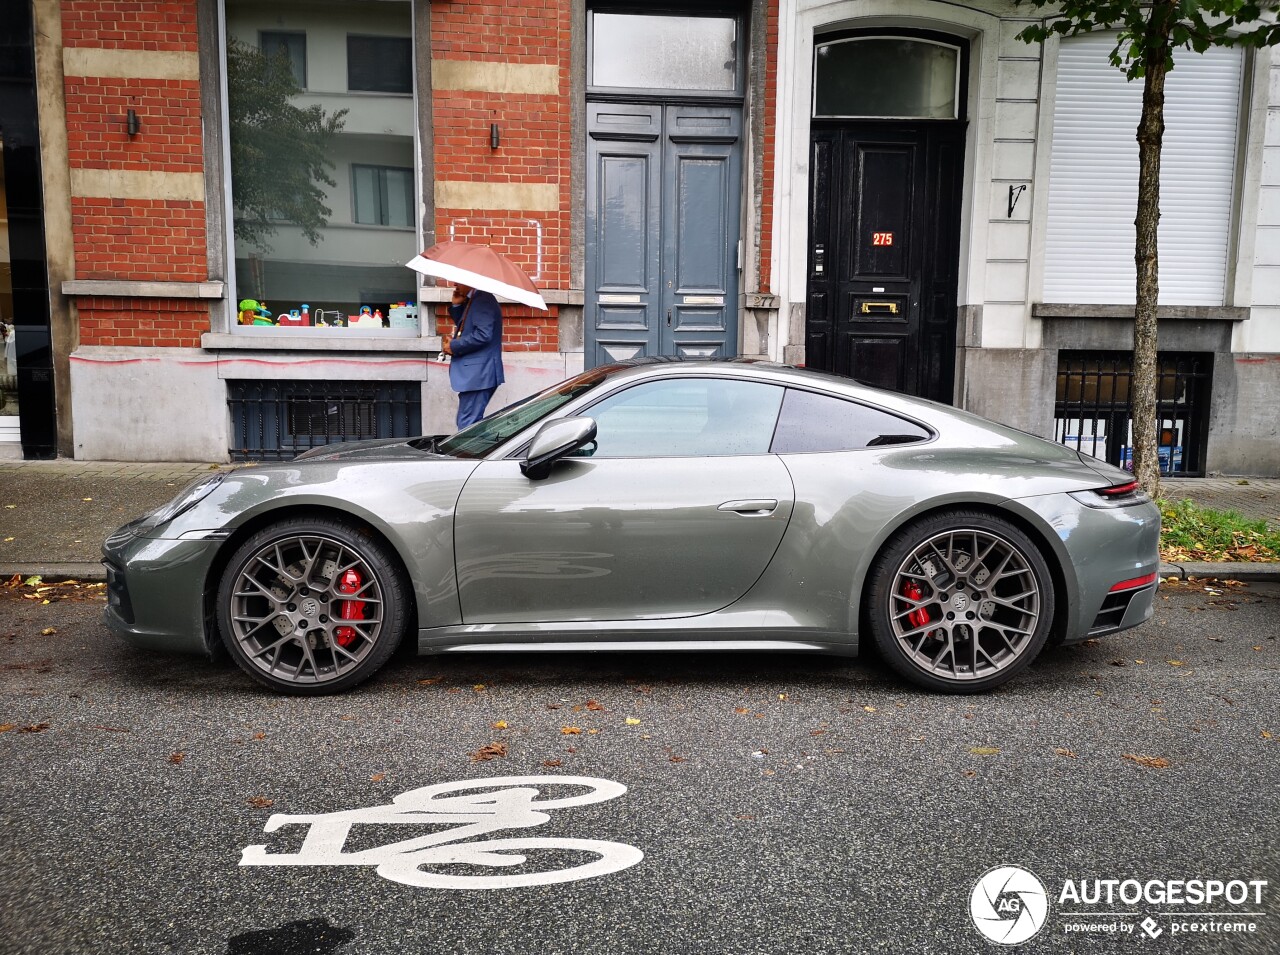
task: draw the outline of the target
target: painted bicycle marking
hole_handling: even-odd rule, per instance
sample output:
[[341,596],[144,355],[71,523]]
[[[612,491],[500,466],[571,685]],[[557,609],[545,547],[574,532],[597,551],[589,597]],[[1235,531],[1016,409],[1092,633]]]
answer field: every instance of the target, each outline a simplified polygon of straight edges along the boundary
[[[626,793],[625,785],[604,779],[573,776],[511,776],[436,784],[395,795],[390,805],[306,815],[272,814],[263,829],[267,834],[292,825],[310,826],[297,853],[269,853],[265,844],[245,847],[239,865],[268,866],[374,865],[379,877],[413,886],[446,889],[500,889],[555,884],[606,875],[632,866],[644,859],[641,850],[623,843],[573,838],[505,838],[464,841],[508,829],[532,829],[552,819],[546,811],[609,801]],[[567,867],[508,875],[467,875],[429,870],[430,866],[461,865],[500,868],[524,865],[531,850],[559,850],[592,855],[595,860]],[[355,825],[412,825],[450,828],[372,848],[345,852],[344,847]],[[587,792],[556,798],[539,799],[544,787],[585,787]]]

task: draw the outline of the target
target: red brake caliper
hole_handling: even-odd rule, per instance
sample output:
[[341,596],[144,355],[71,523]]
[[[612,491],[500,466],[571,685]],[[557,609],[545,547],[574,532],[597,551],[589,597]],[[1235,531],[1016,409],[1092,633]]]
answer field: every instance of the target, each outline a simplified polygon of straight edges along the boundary
[[[342,600],[340,608],[340,615],[342,620],[364,620],[366,602],[358,600]],[[362,582],[360,573],[353,568],[343,573],[338,589],[341,594],[355,594],[360,590]],[[358,635],[356,629],[349,626],[339,626],[334,630],[336,642],[344,648],[352,644]]]
[[[930,622],[930,617],[926,608],[920,607],[908,612],[908,621],[914,629],[925,625]],[[913,601],[920,601],[923,597],[923,592],[919,584],[913,580],[908,580],[903,584],[902,595]]]

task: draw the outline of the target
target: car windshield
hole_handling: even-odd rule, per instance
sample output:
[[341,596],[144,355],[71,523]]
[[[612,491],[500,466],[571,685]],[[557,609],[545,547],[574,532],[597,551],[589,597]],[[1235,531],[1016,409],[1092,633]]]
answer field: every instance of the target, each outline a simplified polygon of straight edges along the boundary
[[440,454],[463,458],[479,458],[488,454],[501,444],[536,421],[552,413],[570,401],[597,386],[622,366],[608,365],[592,369],[539,393],[512,404],[436,443],[431,449]]

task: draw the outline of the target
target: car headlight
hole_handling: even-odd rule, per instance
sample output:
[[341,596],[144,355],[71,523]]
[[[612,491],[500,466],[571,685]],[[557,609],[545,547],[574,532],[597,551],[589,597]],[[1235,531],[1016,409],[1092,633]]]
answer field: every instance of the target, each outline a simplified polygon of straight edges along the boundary
[[205,477],[199,478],[188,486],[169,502],[146,516],[138,529],[144,532],[160,526],[174,519],[188,510],[211,493],[224,479],[225,473],[218,473]]

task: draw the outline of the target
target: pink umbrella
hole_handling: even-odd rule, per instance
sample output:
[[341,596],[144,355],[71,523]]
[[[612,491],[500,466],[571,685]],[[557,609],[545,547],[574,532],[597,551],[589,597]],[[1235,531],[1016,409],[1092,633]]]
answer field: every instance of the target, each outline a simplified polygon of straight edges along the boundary
[[455,241],[444,241],[433,246],[407,263],[409,267],[424,274],[489,292],[507,299],[547,311],[547,306],[535,284],[523,270],[508,259],[488,246]]

